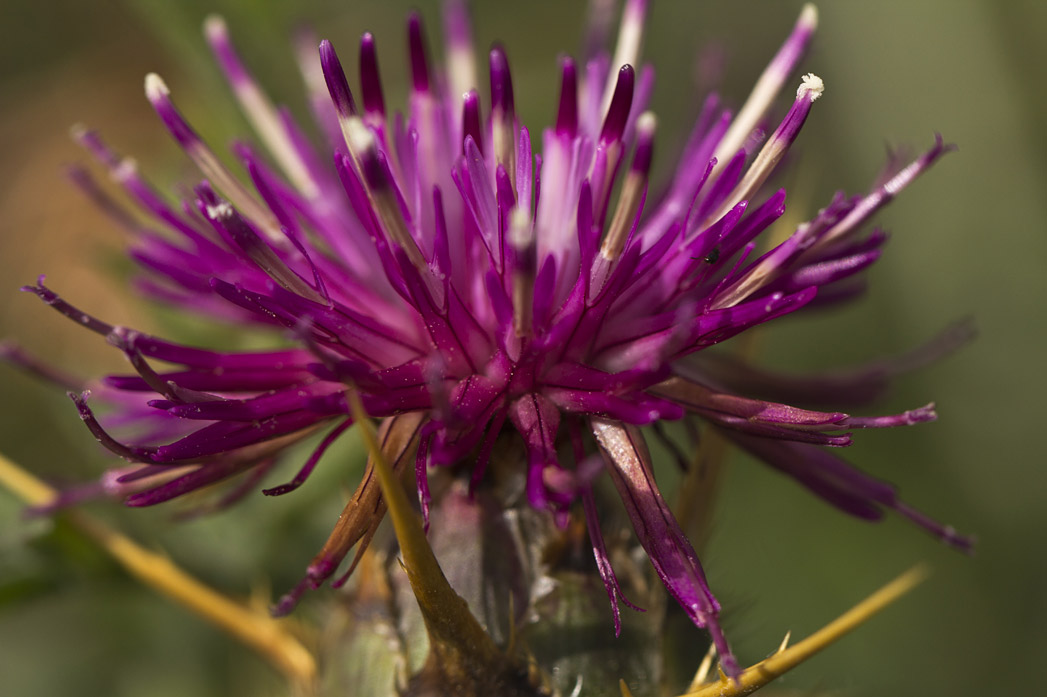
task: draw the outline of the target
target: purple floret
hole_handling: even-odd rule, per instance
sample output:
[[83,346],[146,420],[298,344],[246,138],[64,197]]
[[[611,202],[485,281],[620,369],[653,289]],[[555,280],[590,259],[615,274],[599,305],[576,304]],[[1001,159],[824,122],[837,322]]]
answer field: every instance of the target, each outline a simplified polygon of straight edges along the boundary
[[[473,487],[482,480],[497,437],[515,431],[526,455],[526,499],[564,525],[570,512],[584,509],[597,563],[620,629],[617,600],[624,601],[598,527],[591,461],[602,460],[657,574],[691,620],[709,632],[728,676],[740,673],[718,621],[719,609],[695,552],[656,486],[642,427],[695,415],[843,512],[872,521],[892,509],[953,546],[967,550],[971,542],[900,501],[894,488],[859,471],[826,449],[850,446],[854,430],[915,424],[937,418],[932,405],[886,416],[855,416],[831,407],[867,403],[899,371],[948,350],[957,340],[942,339],[922,354],[848,373],[798,378],[776,375],[704,350],[771,320],[854,295],[863,273],[882,253],[886,234],[863,229],[868,219],[949,149],[942,141],[907,166],[894,166],[864,197],[840,194],[776,245],[765,234],[785,213],[786,192],[765,186],[797,139],[823,84],[807,74],[782,120],[762,144],[762,127],[772,123],[773,97],[793,74],[813,35],[814,17],[807,9],[738,115],[711,94],[677,157],[674,176],[660,192],[648,191],[657,122],[648,111],[654,71],[639,62],[639,43],[626,41],[619,53],[562,59],[556,124],[542,132],[540,156],[517,117],[508,54],[500,45],[489,51],[490,91],[479,90],[467,17],[458,2],[449,3],[446,71],[428,55],[420,16],[411,14],[406,29],[412,87],[406,112],[387,117],[373,36],[360,41],[361,113],[334,47],[326,39],[304,68],[318,122],[332,142],[316,149],[286,110],[272,106],[238,56],[220,19],[207,20],[208,41],[266,151],[238,142],[232,150],[248,177],[229,172],[176,107],[166,86],[156,75],[146,78],[147,94],[163,124],[204,174],[182,201],[170,203],[92,131],[77,130],[77,138],[123,188],[142,220],[105,195],[85,170],[73,170],[73,180],[135,238],[129,254],[141,269],[135,287],[152,298],[213,319],[274,331],[291,344],[287,349],[233,353],[188,347],[106,323],[69,304],[40,282],[25,289],[122,350],[134,371],[69,393],[96,440],[132,465],[112,470],[99,485],[71,491],[60,504],[95,495],[117,496],[132,506],[153,505],[242,474],[255,487],[290,444],[322,431],[322,440],[291,480],[262,490],[269,496],[288,494],[304,484],[332,443],[353,424],[347,394],[356,391],[370,416],[381,420],[380,436],[398,473],[414,465],[423,513],[429,513],[429,469],[470,463]],[[330,539],[276,611],[289,612],[303,592],[330,580],[355,544],[357,562],[386,510],[369,469]],[[634,0],[625,7],[623,37],[639,36],[648,3]],[[53,375],[10,347],[7,357],[39,373]],[[221,501],[227,504],[247,491],[242,484]]]

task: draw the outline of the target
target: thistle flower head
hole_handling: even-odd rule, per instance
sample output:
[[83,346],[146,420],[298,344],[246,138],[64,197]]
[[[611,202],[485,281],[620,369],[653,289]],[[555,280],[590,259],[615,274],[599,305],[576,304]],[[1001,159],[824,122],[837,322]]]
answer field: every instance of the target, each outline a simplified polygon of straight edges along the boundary
[[[775,245],[763,239],[785,211],[785,192],[767,186],[826,86],[815,74],[794,75],[815,28],[817,14],[808,6],[740,110],[734,112],[710,94],[686,143],[668,163],[675,173],[660,192],[649,188],[658,122],[648,108],[655,72],[640,61],[646,1],[627,0],[615,53],[561,60],[556,122],[536,137],[518,120],[508,52],[497,44],[488,54],[489,84],[479,84],[468,20],[459,2],[447,3],[446,58],[432,62],[418,14],[406,23],[412,84],[404,113],[388,114],[372,34],[361,37],[356,96],[331,41],[302,64],[315,115],[328,143],[315,147],[286,109],[275,107],[238,56],[221,19],[208,19],[205,36],[264,149],[239,141],[231,149],[243,173],[233,173],[183,116],[161,77],[148,75],[145,92],[165,127],[203,175],[187,196],[171,203],[91,130],[74,134],[124,189],[142,218],[107,198],[83,169],[73,178],[134,236],[130,254],[141,270],[135,287],[148,296],[224,322],[267,328],[289,339],[287,348],[235,353],[190,347],[106,323],[72,306],[41,282],[26,289],[106,339],[129,358],[134,374],[108,376],[92,389],[70,393],[84,421],[100,443],[133,464],[111,471],[93,490],[70,492],[64,502],[101,490],[135,507],[156,504],[239,474],[245,477],[226,502],[254,488],[289,444],[323,430],[323,439],[292,481],[263,490],[267,495],[287,494],[304,483],[331,443],[354,423],[353,399],[382,424],[378,436],[395,472],[414,468],[423,515],[429,507],[428,473],[437,468],[464,469],[474,485],[483,481],[497,438],[510,431],[526,451],[523,496],[564,524],[576,503],[584,509],[599,570],[617,615],[618,585],[601,536],[593,496],[592,456],[598,454],[660,579],[694,623],[709,630],[728,675],[739,671],[718,624],[719,609],[694,550],[656,486],[642,426],[698,416],[750,452],[847,513],[872,520],[893,509],[951,544],[964,548],[969,542],[899,501],[893,487],[854,469],[826,448],[851,445],[851,430],[905,425],[935,419],[933,404],[896,415],[868,417],[789,406],[793,403],[861,404],[879,388],[896,364],[825,380],[778,377],[703,351],[768,321],[820,304],[841,302],[860,290],[861,272],[879,257],[886,235],[864,229],[869,218],[949,149],[940,141],[908,166],[894,169],[865,195],[837,197]],[[371,468],[302,583],[277,606],[287,612],[303,591],[330,580],[355,544],[358,561],[385,511]],[[799,82],[792,105],[765,137],[778,93]],[[96,416],[95,400],[109,408]]]

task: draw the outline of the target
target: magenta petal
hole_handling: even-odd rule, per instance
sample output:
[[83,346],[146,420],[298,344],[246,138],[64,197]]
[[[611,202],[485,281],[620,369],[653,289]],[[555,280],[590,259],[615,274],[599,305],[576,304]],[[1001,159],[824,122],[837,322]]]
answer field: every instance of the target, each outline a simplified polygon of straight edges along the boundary
[[826,451],[813,446],[795,443],[778,443],[774,441],[730,432],[724,432],[734,441],[768,464],[794,479],[827,502],[852,515],[869,520],[879,520],[887,509],[894,509],[946,543],[963,551],[970,551],[973,546],[973,538],[960,535],[950,526],[942,525],[899,500],[895,487],[861,472],[848,463]]
[[635,427],[595,417],[592,421],[593,433],[607,461],[607,469],[621,497],[634,528],[656,571],[668,590],[695,624],[709,631],[717,649],[721,665],[729,677],[737,677],[741,670],[726,641],[718,620],[720,606],[710,591],[697,556],[665,502],[655,482],[645,441]]

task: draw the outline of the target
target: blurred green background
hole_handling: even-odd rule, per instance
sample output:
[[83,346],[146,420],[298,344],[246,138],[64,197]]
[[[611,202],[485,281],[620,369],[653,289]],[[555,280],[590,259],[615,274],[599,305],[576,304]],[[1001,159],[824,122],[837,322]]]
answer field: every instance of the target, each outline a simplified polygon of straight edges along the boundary
[[[884,410],[937,402],[941,421],[914,429],[860,433],[848,456],[866,470],[899,484],[906,501],[980,538],[973,559],[951,552],[895,517],[875,526],[844,518],[772,472],[739,457],[728,474],[705,567],[726,608],[726,627],[743,661],[753,662],[774,649],[787,628],[803,637],[917,560],[929,560],[936,572],[929,582],[861,630],[781,681],[782,688],[868,696],[1028,692],[1039,680],[1033,670],[1047,650],[1047,480],[1038,437],[1043,410],[1047,234],[1045,3],[966,0],[852,2],[822,1],[820,34],[803,68],[824,77],[827,89],[804,130],[789,180],[792,210],[814,211],[837,189],[862,192],[880,169],[886,144],[927,148],[936,130],[961,147],[879,216],[878,223],[895,233],[886,254],[870,273],[872,293],[846,311],[783,322],[761,337],[761,359],[777,367],[800,369],[846,364],[907,350],[963,315],[975,317],[981,336],[958,354],[901,381]],[[83,375],[121,368],[123,360],[100,339],[62,320],[16,288],[45,272],[54,288],[105,319],[156,331],[173,325],[123,290],[119,234],[64,181],[62,166],[86,159],[65,135],[76,121],[99,128],[119,150],[136,155],[151,180],[166,186],[190,172],[140,95],[142,76],[161,71],[190,119],[217,145],[245,129],[197,31],[207,11],[224,13],[242,52],[276,97],[304,115],[288,37],[299,23],[311,23],[349,56],[364,29],[377,36],[389,103],[399,104],[404,93],[403,2],[250,2],[246,0],[82,2],[6,0],[0,31],[0,337],[13,337],[33,352]],[[134,581],[63,526],[22,519],[17,501],[0,491],[0,692],[6,695],[277,695],[282,682],[256,656]],[[296,580],[338,513],[342,489],[355,483],[352,469],[338,467],[334,452],[318,477],[293,495],[276,500],[253,496],[242,506],[214,518],[172,526],[170,509],[130,510],[95,504],[91,510],[229,593],[278,592]],[[645,53],[659,71],[654,106],[662,124],[658,165],[665,170],[702,96],[696,87],[696,58],[704,47],[722,46],[728,60],[721,92],[737,104],[791,26],[801,2],[654,2]],[[480,46],[502,39],[512,61],[521,114],[533,133],[555,114],[557,52],[579,52],[585,6],[544,0],[524,3],[474,2],[475,33]],[[64,397],[0,365],[0,452],[54,481],[88,480],[107,464]],[[440,22],[434,5],[422,4],[433,43]],[[202,333],[180,324],[183,337]]]

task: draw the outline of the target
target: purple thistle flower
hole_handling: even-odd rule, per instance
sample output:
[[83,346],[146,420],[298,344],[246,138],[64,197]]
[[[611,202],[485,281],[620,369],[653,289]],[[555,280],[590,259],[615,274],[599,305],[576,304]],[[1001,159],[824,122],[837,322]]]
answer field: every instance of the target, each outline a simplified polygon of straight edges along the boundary
[[[444,69],[429,60],[420,17],[408,18],[411,88],[406,113],[387,116],[373,35],[361,39],[358,101],[330,41],[302,65],[317,120],[330,142],[316,149],[286,110],[274,107],[237,55],[221,19],[207,21],[206,38],[266,152],[242,142],[232,149],[247,178],[232,173],[178,111],[163,80],[148,75],[145,92],[164,125],[204,176],[189,195],[172,205],[91,130],[75,135],[124,189],[145,222],[106,196],[83,169],[73,179],[135,237],[130,253],[140,269],[135,288],[148,296],[221,321],[266,327],[293,337],[293,348],[237,354],[194,348],[107,324],[70,305],[40,282],[25,289],[122,350],[135,370],[69,394],[97,440],[132,464],[112,470],[97,485],[68,492],[58,505],[103,493],[134,506],[153,505],[240,474],[246,478],[222,503],[252,491],[287,446],[323,429],[325,436],[294,478],[263,493],[282,496],[304,483],[328,447],[352,424],[346,391],[357,391],[369,415],[381,420],[380,438],[398,472],[414,465],[423,515],[428,512],[427,470],[470,462],[473,484],[481,479],[499,433],[513,428],[527,451],[527,501],[563,520],[580,499],[599,568],[618,620],[618,586],[597,523],[590,456],[598,451],[659,577],[695,624],[709,630],[728,675],[739,671],[718,623],[719,608],[695,553],[656,486],[641,427],[696,414],[760,459],[847,513],[873,520],[894,509],[957,548],[968,549],[971,542],[899,501],[894,488],[855,469],[826,448],[849,446],[853,429],[890,427],[934,420],[933,404],[896,415],[868,417],[794,407],[788,403],[861,405],[875,397],[892,374],[941,353],[959,341],[950,333],[919,354],[854,372],[800,379],[777,375],[702,350],[775,318],[854,296],[863,270],[877,259],[887,236],[864,228],[869,218],[949,149],[941,140],[909,165],[892,169],[865,195],[837,197],[780,243],[758,253],[758,238],[784,214],[786,192],[766,187],[825,87],[816,75],[805,75],[784,118],[762,139],[776,96],[791,78],[812,37],[817,17],[809,6],[736,115],[710,94],[664,191],[648,195],[657,119],[647,110],[654,70],[638,62],[647,2],[627,0],[614,58],[600,52],[583,64],[563,59],[556,125],[542,132],[540,156],[517,117],[507,51],[497,45],[490,51],[488,104],[477,81],[468,19],[458,1],[446,6],[447,51]],[[327,543],[309,566],[306,578],[275,609],[286,613],[304,591],[331,579],[355,544],[359,561],[385,510],[369,469]]]

